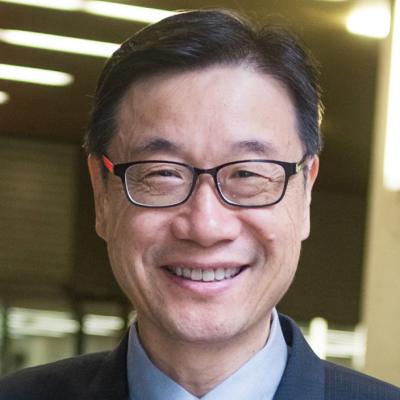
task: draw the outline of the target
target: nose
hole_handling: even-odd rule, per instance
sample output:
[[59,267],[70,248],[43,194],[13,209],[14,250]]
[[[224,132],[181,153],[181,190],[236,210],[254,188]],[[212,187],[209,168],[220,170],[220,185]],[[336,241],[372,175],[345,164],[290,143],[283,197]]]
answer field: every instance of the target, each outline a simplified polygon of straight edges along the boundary
[[241,223],[239,217],[239,209],[235,207],[230,206],[222,201],[217,192],[211,176],[204,175],[199,177],[196,188],[187,202],[180,206],[180,212],[174,219],[172,226],[173,233],[176,238],[183,240],[189,240],[195,242],[203,247],[210,247],[221,242],[232,241],[240,234],[241,228]]

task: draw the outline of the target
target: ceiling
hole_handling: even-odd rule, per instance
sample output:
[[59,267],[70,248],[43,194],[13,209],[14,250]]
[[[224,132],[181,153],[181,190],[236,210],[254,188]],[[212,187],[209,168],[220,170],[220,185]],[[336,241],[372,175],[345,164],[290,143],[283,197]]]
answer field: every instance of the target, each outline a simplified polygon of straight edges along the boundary
[[[250,16],[261,20],[270,14],[279,15],[297,31],[311,49],[321,64],[324,102],[326,107],[323,129],[325,140],[325,148],[322,158],[322,167],[318,190],[347,193],[362,196],[366,193],[369,173],[368,169],[375,93],[375,77],[379,44],[377,40],[353,36],[345,31],[344,18],[355,1],[277,0],[249,0],[245,3],[237,1],[162,0],[118,1],[122,3],[169,9],[185,9],[221,6],[241,10]],[[81,143],[97,78],[105,60],[103,58],[69,54],[14,46],[0,43],[0,63],[12,64],[58,70],[74,74],[75,80],[72,85],[64,87],[50,87],[0,80],[0,90],[8,92],[11,97],[9,102],[0,106],[0,134],[16,137],[29,137],[44,140]],[[25,6],[0,3],[0,29],[17,29],[78,37],[119,43],[143,26],[142,24],[72,12],[64,12]]]

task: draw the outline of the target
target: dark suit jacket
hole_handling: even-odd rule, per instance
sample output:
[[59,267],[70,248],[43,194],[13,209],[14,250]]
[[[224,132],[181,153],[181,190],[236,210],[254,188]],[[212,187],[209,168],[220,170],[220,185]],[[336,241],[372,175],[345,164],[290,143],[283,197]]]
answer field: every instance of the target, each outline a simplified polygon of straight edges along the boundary
[[[115,351],[81,356],[42,366],[26,369],[11,375],[0,380],[0,400],[128,400],[128,390],[126,372],[127,335]],[[276,394],[273,400],[400,400],[400,389],[372,378],[342,367],[320,360],[312,351],[306,342],[299,329],[291,319],[281,315],[280,319],[282,327],[289,350],[288,362],[282,379]]]

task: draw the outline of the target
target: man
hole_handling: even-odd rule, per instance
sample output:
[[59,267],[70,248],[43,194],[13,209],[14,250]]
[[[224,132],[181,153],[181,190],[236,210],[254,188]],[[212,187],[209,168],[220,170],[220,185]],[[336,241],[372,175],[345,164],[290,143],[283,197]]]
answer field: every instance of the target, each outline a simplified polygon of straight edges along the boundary
[[294,322],[277,314],[275,307],[289,287],[297,268],[301,243],[309,234],[309,211],[312,187],[318,173],[320,99],[314,66],[293,36],[281,29],[272,27],[256,31],[237,16],[227,12],[214,10],[182,13],[145,28],[123,44],[108,62],[99,80],[86,146],[96,208],[96,232],[106,241],[112,269],[119,284],[137,310],[137,321],[115,352],[83,356],[23,371],[0,381],[0,400],[53,399],[173,400],[182,399],[302,399],[306,400],[321,399],[400,399],[400,390],[374,379],[319,360],[307,345]]

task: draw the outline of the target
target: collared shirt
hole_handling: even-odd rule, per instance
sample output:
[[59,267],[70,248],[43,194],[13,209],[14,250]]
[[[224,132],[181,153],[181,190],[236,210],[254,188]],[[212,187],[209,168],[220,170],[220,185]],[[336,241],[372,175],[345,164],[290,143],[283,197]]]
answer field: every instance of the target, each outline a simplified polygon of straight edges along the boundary
[[[287,360],[287,346],[285,342],[277,313],[274,308],[272,315],[272,321],[269,335],[266,345],[249,360],[238,370],[201,398],[203,400],[240,400],[244,399],[261,400],[272,400],[283,375]],[[130,329],[127,360],[127,371],[130,400],[198,400],[198,398],[187,391],[181,386],[166,375],[151,362],[140,343],[134,323]]]

